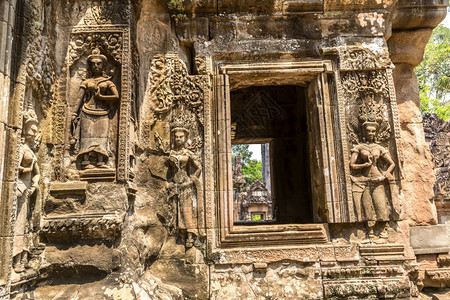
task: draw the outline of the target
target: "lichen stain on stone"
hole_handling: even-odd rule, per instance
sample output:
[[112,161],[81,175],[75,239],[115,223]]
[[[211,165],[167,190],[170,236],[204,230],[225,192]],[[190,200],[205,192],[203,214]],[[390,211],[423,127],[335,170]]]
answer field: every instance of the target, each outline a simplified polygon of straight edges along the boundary
[[378,28],[383,28],[385,22],[384,18],[384,14],[380,14],[376,12],[372,12],[374,13],[359,13],[357,16],[357,20],[358,24],[362,27],[365,27],[369,25],[373,26],[377,26],[373,27],[372,31],[373,35],[376,31],[374,32],[378,26]]

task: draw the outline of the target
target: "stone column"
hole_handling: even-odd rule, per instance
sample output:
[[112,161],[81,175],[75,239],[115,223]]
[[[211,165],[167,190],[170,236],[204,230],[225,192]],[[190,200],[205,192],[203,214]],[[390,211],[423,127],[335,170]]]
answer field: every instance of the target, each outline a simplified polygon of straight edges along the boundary
[[432,30],[445,18],[447,1],[429,1],[425,4],[411,5],[407,0],[401,0],[392,24],[392,36],[388,39],[388,43],[391,59],[395,66],[393,74],[399,113],[399,120],[401,124],[401,135],[405,158],[403,169],[405,178],[402,180],[403,210],[406,214],[404,219],[411,220],[411,225],[417,225],[436,224],[437,218],[433,203],[433,187],[435,180],[432,158],[428,145],[425,140],[420,107],[420,101],[417,80],[414,69],[422,60],[425,46],[431,36]]
[[261,145],[262,168],[262,171],[263,181],[267,189],[271,192],[271,186],[270,167],[271,162],[270,159],[270,152],[269,147],[270,149],[269,143],[268,143]]
[[14,120],[19,120],[14,115],[20,115],[20,110],[16,109],[11,92],[11,82],[14,80],[11,75],[13,32],[16,14],[16,0],[5,0],[0,2],[0,180],[1,184],[0,189],[0,298],[8,297],[9,289],[9,281],[11,262],[12,231],[13,199],[15,179],[15,156],[19,131],[19,127]]

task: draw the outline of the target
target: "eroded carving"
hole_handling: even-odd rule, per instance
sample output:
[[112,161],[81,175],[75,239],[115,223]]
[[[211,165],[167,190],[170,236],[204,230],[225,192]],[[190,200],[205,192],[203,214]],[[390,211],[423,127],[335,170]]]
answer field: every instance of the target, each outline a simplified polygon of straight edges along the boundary
[[198,243],[198,238],[205,235],[202,215],[203,211],[203,188],[201,178],[202,169],[200,160],[193,152],[186,148],[186,143],[188,139],[189,132],[186,128],[175,125],[176,127],[172,128],[173,144],[172,149],[169,154],[170,175],[168,177],[169,184],[168,188],[169,192],[169,197],[174,197],[177,208],[177,229],[186,234],[186,247],[190,248],[196,243]]
[[34,152],[33,145],[38,129],[38,120],[36,114],[33,110],[28,110],[24,115],[22,138],[23,139],[19,149],[19,172],[18,181],[16,186],[17,206],[16,217],[14,227],[13,265],[14,270],[17,274],[23,272],[28,265],[28,256],[32,242],[30,226],[30,211],[32,206],[31,202],[36,200],[39,195],[39,188],[40,172],[36,156]]
[[88,7],[84,16],[80,24],[87,25],[95,25],[118,24],[125,24],[130,20],[131,12],[130,6],[128,1],[103,1],[93,1],[87,5]]
[[[388,198],[390,198],[390,192],[387,182],[394,179],[392,174],[395,164],[388,150],[380,144],[390,138],[390,128],[385,116],[383,105],[370,98],[359,105],[359,112],[357,122],[355,117],[349,128],[349,136],[354,145],[351,151],[350,168],[352,172],[351,179],[353,183],[352,190],[355,208],[358,220],[363,220],[367,222],[369,233],[369,238],[374,238],[374,227],[376,222],[384,222],[384,227],[380,235],[381,238],[387,238],[387,231],[386,227],[389,216]],[[355,131],[360,132],[360,137],[358,140]]]
[[207,76],[189,75],[185,64],[173,53],[164,55],[156,55],[152,61],[149,77],[149,86],[146,93],[146,100],[151,110],[143,106],[144,121],[141,133],[144,146],[154,154],[164,158],[169,169],[166,178],[167,182],[168,200],[174,207],[174,213],[177,217],[175,227],[186,242],[186,247],[199,246],[205,236],[203,186],[202,178],[203,164],[203,144],[204,138],[203,134],[204,126],[203,105],[206,89],[209,85]]
[[342,47],[338,47],[338,50],[340,58],[340,66],[341,70],[366,70],[387,68],[391,68],[393,65],[389,57],[389,53],[387,48],[377,46],[373,44],[371,45],[364,46],[358,47],[352,46]]
[[374,97],[377,99],[381,98],[384,99],[389,99],[389,90],[387,77],[385,72],[378,70],[373,70],[371,71],[362,71],[356,72],[352,71],[344,72],[342,76],[342,83],[344,90],[344,95],[346,99],[359,100],[369,96]]

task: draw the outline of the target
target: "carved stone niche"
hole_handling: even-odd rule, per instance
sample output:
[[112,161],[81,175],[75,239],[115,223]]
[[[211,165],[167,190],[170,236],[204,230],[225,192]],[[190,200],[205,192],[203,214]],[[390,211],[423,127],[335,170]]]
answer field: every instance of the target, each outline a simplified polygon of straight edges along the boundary
[[[258,246],[260,252],[268,248],[282,252],[281,257],[296,257],[299,245],[328,243],[327,225],[322,223],[327,222],[326,206],[333,203],[332,184],[325,175],[330,169],[333,162],[330,158],[330,145],[335,144],[332,129],[324,124],[332,124],[331,106],[330,99],[332,93],[328,85],[329,75],[332,70],[331,61],[321,60],[276,63],[264,63],[240,64],[223,62],[218,64],[214,71],[214,98],[212,102],[213,115],[211,135],[206,134],[205,153],[214,153],[211,157],[205,157],[205,174],[210,174],[205,182],[206,196],[206,222],[208,230],[208,245],[210,258],[218,263],[242,262],[243,256],[236,254],[244,248],[247,249],[245,260],[259,259],[260,254],[252,247]],[[297,93],[288,97],[295,103],[302,103],[304,107],[301,120],[290,125],[294,132],[303,132],[305,127],[313,132],[306,138],[300,134],[295,137],[305,145],[310,145],[303,150],[311,165],[303,169],[307,178],[311,177],[312,194],[288,201],[276,193],[272,195],[278,214],[274,215],[275,221],[268,225],[254,225],[250,226],[235,222],[233,218],[233,189],[231,155],[231,146],[234,140],[239,139],[239,143],[245,143],[246,138],[255,141],[272,137],[257,135],[261,132],[272,132],[261,130],[256,133],[243,127],[246,122],[237,122],[236,126],[232,126],[233,113],[232,102],[238,91],[256,93],[258,98],[260,90],[270,91],[277,88],[286,89]],[[299,203],[306,200],[311,207],[311,214],[305,217],[294,215]],[[273,107],[268,104],[276,105],[277,101],[260,97],[264,104],[253,108],[283,111],[282,107]],[[274,115],[267,111],[259,111],[253,115],[252,124],[265,124],[263,117]],[[290,165],[283,163],[272,161],[273,165]],[[243,97],[247,104],[250,98]],[[271,187],[284,183],[279,182]],[[280,179],[287,177],[279,175]]]
[[205,237],[204,180],[208,176],[204,172],[204,144],[207,127],[205,123],[206,113],[204,109],[210,98],[210,81],[209,76],[205,74],[206,66],[204,60],[197,58],[195,62],[198,75],[190,75],[184,62],[174,53],[169,53],[165,55],[157,55],[152,59],[147,88],[142,106],[141,115],[143,122],[141,129],[141,147],[149,158],[148,168],[151,174],[166,184],[166,192],[161,195],[172,209],[172,215],[166,217],[174,220],[172,225],[176,231],[185,241],[188,248],[203,242]]
[[[56,144],[55,167],[56,179],[61,181],[70,180],[80,180],[125,181],[130,179],[130,145],[131,91],[131,61],[129,36],[130,30],[128,25],[96,25],[86,26],[75,26],[71,33],[65,68],[66,76],[62,76],[58,83],[60,87],[54,122]],[[62,142],[65,146],[60,146],[58,142]]]
[[400,139],[400,129],[392,73],[392,64],[389,59],[387,49],[373,44],[364,44],[360,46],[342,46],[331,49],[323,49],[324,54],[337,56],[339,60],[339,70],[335,71],[337,94],[337,114],[339,121],[337,128],[340,136],[340,144],[336,144],[337,152],[342,153],[342,161],[337,162],[339,181],[346,184],[337,190],[340,200],[335,202],[335,206],[332,208],[335,222],[367,222],[370,236],[377,221],[398,220],[400,214],[399,195],[403,157]]

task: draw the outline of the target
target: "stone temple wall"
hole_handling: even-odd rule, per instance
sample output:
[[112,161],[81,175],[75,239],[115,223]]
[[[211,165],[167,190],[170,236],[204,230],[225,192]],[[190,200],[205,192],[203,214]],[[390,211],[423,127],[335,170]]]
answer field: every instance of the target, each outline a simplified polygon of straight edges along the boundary
[[[418,296],[423,286],[449,287],[448,258],[418,251],[410,233],[438,223],[433,197],[434,173],[431,153],[425,139],[414,67],[422,61],[423,51],[434,27],[444,19],[449,1],[302,0],[220,1],[163,0],[110,1],[60,0],[9,0],[0,2],[0,184],[0,299],[273,299],[407,299]],[[272,139],[277,149],[270,166],[282,168],[274,189],[279,189],[274,211],[279,221],[269,225],[246,226],[233,222],[233,194],[231,146],[236,137],[249,140]],[[245,100],[250,118],[234,123],[231,102],[237,90],[270,86],[289,87],[297,94],[279,99],[267,95]],[[305,199],[291,193],[298,184],[294,164],[302,164],[307,184]],[[265,136],[252,125],[269,124],[283,120],[277,136]],[[427,271],[424,262],[439,263],[439,270]],[[294,143],[276,140],[280,137],[296,139]]]

